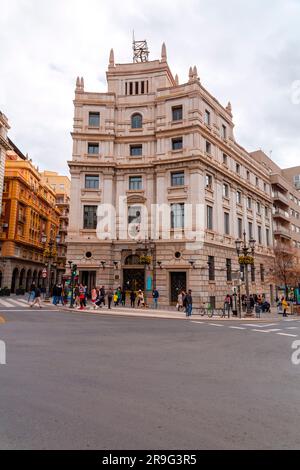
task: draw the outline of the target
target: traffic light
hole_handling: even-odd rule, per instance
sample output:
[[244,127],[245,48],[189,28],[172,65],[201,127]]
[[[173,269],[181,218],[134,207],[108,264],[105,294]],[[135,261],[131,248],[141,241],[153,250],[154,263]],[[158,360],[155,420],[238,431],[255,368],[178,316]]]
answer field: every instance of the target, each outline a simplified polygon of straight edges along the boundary
[[73,265],[72,271],[72,275],[75,277],[77,274],[77,265],[75,265],[77,264]]

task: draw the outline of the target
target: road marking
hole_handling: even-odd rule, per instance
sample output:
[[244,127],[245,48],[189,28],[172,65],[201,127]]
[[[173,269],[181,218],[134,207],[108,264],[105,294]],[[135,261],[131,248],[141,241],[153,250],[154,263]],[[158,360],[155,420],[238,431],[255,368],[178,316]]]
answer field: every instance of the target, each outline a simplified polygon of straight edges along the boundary
[[287,327],[284,329],[288,330],[292,330],[299,329],[299,327]]
[[266,330],[252,329],[251,331],[255,332],[268,333],[270,332],[270,330]]
[[270,332],[275,332],[282,331],[282,329],[270,329],[268,330],[264,330]]
[[228,327],[231,329],[243,330],[247,329],[244,327],[232,326]]
[[262,325],[256,324],[245,324],[245,326],[247,326],[259,328],[264,328],[272,326],[277,325],[277,323],[274,323],[270,324],[260,324]]
[[204,324],[204,322],[191,321],[190,323],[200,324]]
[[[23,302],[11,299],[8,301],[11,302],[16,305],[20,307],[25,307],[25,304]],[[29,302],[27,305],[29,306]],[[13,304],[12,308],[14,306]]]
[[209,325],[214,326],[222,327],[225,325],[221,324],[209,323]]
[[1,299],[0,300],[0,305],[3,305],[5,307],[11,307],[13,306],[9,303]]
[[276,334],[285,336],[294,337],[298,337],[298,335],[289,334],[287,333],[278,333]]

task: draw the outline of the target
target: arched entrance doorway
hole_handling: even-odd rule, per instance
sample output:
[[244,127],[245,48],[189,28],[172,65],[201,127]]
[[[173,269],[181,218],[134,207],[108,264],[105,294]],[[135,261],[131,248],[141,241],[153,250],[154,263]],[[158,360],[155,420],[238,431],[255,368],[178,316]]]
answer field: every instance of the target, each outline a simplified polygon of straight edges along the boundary
[[18,268],[15,268],[13,271],[12,277],[11,288],[11,293],[15,293],[16,289],[19,284],[19,272]]
[[20,273],[19,286],[19,288],[25,288],[25,276],[26,272],[24,268],[23,268]]
[[29,292],[32,282],[32,272],[30,268],[27,272],[26,281],[26,292]]
[[123,289],[127,291],[131,291],[132,290],[136,291],[140,289],[143,290],[145,289],[145,270],[144,266],[140,264],[140,256],[136,254],[130,254],[125,260],[123,271]]

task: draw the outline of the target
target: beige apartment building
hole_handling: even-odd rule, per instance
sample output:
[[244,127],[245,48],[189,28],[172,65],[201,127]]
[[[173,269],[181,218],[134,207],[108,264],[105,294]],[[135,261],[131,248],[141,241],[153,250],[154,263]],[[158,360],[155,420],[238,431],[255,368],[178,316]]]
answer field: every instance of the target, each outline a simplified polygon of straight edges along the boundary
[[273,223],[274,245],[280,246],[284,250],[296,249],[295,254],[299,251],[299,260],[300,258],[300,191],[297,189],[300,175],[300,167],[282,169],[262,151],[258,151],[251,154],[257,162],[263,165],[269,172],[269,176],[272,189],[273,207]]
[[8,140],[7,133],[10,127],[9,126],[7,118],[0,110],[0,215],[1,217],[2,205],[2,199],[3,189],[4,177],[5,167],[6,153],[10,148],[9,142]]
[[59,231],[60,241],[57,246],[57,282],[62,282],[63,277],[67,263],[66,253],[67,255],[67,246],[66,242],[69,220],[70,191],[71,182],[68,176],[58,174],[57,172],[47,171],[41,172],[42,181],[51,186],[55,193],[56,197],[56,207],[60,210],[59,225]]
[[[273,262],[272,197],[268,170],[235,141],[232,105],[223,106],[203,86],[195,66],[190,68],[187,79],[180,83],[177,75],[173,75],[168,65],[166,48],[163,43],[160,59],[150,61],[147,54],[135,57],[132,63],[116,64],[111,50],[107,75],[107,92],[102,93],[85,91],[83,79],[77,78],[74,105],[73,154],[69,165],[71,176],[71,197],[67,258],[77,264],[81,280],[91,288],[94,284],[115,288],[119,286],[127,290],[141,288],[150,291],[154,286],[160,291],[160,304],[175,304],[181,289],[192,289],[195,305],[209,301],[222,306],[225,295],[232,292],[233,279],[240,271],[234,240],[242,238],[244,230],[248,239],[256,239],[255,264],[250,273],[250,292],[265,293],[268,298],[273,297],[274,288],[267,276],[267,269]],[[199,209],[202,216],[202,241],[193,242],[183,229],[189,214],[188,204]],[[169,240],[165,236],[165,231],[158,226],[158,220],[150,217],[156,204],[169,206]],[[97,214],[97,206],[110,205],[116,208],[116,227],[102,225],[101,209]],[[134,224],[136,230],[135,239],[125,235],[124,220]],[[193,232],[198,239],[199,231],[194,212],[191,220]],[[150,230],[140,235],[143,224]],[[119,201],[126,195],[125,206]],[[144,214],[143,205],[149,214]]]

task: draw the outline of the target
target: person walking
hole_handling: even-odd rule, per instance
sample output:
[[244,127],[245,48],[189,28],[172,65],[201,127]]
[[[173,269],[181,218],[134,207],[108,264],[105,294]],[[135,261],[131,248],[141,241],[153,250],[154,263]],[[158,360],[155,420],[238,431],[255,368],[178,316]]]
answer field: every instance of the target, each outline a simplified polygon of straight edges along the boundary
[[36,287],[35,282],[32,282],[31,286],[30,287],[28,299],[29,304],[31,302],[33,302],[35,295],[35,291]]
[[64,306],[62,293],[63,290],[61,284],[58,284],[57,287],[57,303],[58,305],[61,301],[62,306],[63,304]]
[[105,307],[105,297],[106,295],[105,286],[102,286],[100,290],[100,296],[101,304],[102,302]]
[[227,294],[224,300],[224,317],[226,316],[226,312],[229,319],[230,316],[231,302],[231,296],[228,294]]
[[183,297],[184,293],[182,290],[178,295],[177,299],[177,303],[176,307],[179,312],[182,311],[183,311]]
[[108,309],[111,309],[111,306],[113,298],[113,292],[111,288],[109,288],[108,291],[107,295],[108,301]]
[[82,310],[84,310],[85,304],[85,287],[81,284],[80,283],[79,290],[79,297],[80,305],[79,309]]
[[135,308],[136,293],[135,293],[132,289],[130,293],[130,298],[131,308]]
[[185,296],[186,310],[186,317],[190,317],[192,314],[193,303],[192,294],[192,290],[189,289],[187,295]]
[[96,309],[97,308],[96,303],[98,295],[98,293],[96,287],[94,287],[91,292],[91,299],[93,307],[93,309]]
[[38,287],[36,287],[34,293],[34,298],[30,305],[31,308],[37,304],[38,304],[39,308],[42,308],[41,299],[41,289]]
[[114,295],[113,296],[114,306],[117,307],[119,301],[118,292],[119,291],[115,291]]
[[281,304],[282,304],[283,316],[283,317],[287,317],[287,309],[289,304],[288,303],[285,297],[282,297]]
[[121,293],[121,302],[122,306],[125,306],[126,304],[126,292],[124,288]]
[[144,295],[141,289],[140,291],[139,289],[137,297],[138,298],[138,302],[137,306],[140,307],[140,306],[144,307],[145,305]]
[[157,309],[158,307],[159,292],[158,291],[155,287],[152,293],[152,295],[154,302],[154,308]]

